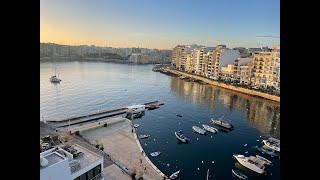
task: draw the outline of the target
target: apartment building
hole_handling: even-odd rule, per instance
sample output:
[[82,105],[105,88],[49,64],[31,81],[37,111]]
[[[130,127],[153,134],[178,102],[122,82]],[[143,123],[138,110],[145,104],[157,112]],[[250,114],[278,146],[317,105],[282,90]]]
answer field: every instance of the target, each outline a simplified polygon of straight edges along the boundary
[[172,59],[172,67],[176,69],[183,70],[185,70],[187,55],[187,47],[184,45],[180,45],[176,46],[173,50]]

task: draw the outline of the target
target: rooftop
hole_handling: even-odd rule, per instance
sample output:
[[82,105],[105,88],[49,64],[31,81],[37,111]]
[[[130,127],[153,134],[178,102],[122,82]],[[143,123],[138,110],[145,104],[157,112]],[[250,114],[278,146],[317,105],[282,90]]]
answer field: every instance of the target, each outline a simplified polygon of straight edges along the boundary
[[44,152],[40,153],[40,157],[41,157],[45,158],[48,162],[46,166],[40,166],[40,170],[46,168],[50,166],[58,163],[67,159],[69,162],[69,166],[72,174],[86,167],[96,161],[103,158],[99,155],[79,145],[75,144],[70,147],[56,147],[48,150]]

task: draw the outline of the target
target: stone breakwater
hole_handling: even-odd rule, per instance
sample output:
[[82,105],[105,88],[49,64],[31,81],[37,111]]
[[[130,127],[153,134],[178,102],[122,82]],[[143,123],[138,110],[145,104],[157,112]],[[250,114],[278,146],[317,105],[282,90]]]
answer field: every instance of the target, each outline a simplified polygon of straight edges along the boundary
[[276,96],[249,89],[226,84],[225,83],[221,83],[210,79],[195,75],[179,71],[175,70],[168,70],[170,73],[178,75],[181,75],[195,79],[200,80],[211,85],[227,89],[242,93],[254,96],[260,97],[280,103],[280,97],[278,96]]

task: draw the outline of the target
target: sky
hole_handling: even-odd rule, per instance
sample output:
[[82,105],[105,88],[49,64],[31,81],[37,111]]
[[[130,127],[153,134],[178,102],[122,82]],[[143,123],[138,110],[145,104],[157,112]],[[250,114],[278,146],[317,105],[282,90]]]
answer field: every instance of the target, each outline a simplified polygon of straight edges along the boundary
[[[218,44],[224,44],[228,47],[252,47],[267,46],[271,47],[280,43],[280,0],[40,0],[40,42],[48,42],[71,45],[90,45],[114,47],[139,47],[163,49],[170,49],[179,44],[198,44],[208,46],[215,46]],[[274,37],[256,37],[258,36],[276,36]]]

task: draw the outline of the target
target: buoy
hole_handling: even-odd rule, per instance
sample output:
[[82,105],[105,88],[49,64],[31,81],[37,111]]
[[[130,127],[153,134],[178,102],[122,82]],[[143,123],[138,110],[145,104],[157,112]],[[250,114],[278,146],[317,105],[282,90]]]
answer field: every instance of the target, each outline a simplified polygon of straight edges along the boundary
[[197,170],[200,170],[198,167]]
[[203,163],[204,163],[203,159],[202,162]]
[[214,164],[214,161],[211,162]]

